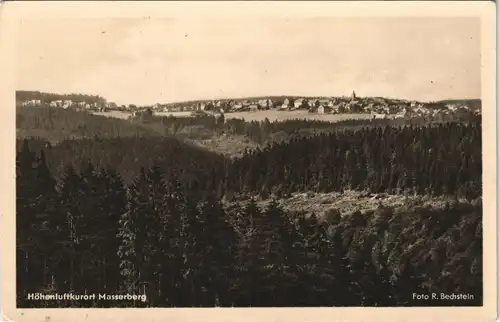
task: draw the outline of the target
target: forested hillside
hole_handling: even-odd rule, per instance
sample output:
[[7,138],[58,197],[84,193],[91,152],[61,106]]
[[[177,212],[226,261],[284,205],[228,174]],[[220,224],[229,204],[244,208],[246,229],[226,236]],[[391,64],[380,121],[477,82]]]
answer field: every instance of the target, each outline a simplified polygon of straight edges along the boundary
[[422,120],[358,120],[354,119],[341,121],[334,123],[326,121],[301,120],[269,121],[260,122],[256,121],[245,121],[241,119],[226,119],[222,117],[209,115],[194,117],[184,117],[166,116],[160,117],[138,118],[132,121],[51,107],[46,105],[39,107],[17,107],[16,114],[16,126],[19,132],[18,138],[31,137],[37,137],[60,140],[70,138],[119,137],[155,135],[175,135],[182,138],[201,139],[223,134],[234,135],[242,135],[259,144],[264,144],[276,136],[286,136],[294,134],[311,134],[320,131],[329,131],[347,128],[358,128],[365,126],[423,124]]
[[363,127],[396,126],[410,125],[413,124],[417,125],[432,124],[422,119],[417,118],[411,119],[398,119],[394,120],[388,119],[365,120],[361,119],[349,119],[335,122],[315,120],[298,119],[280,120],[270,121],[266,119],[263,121],[248,121],[241,119],[224,119],[224,116],[217,116],[208,115],[196,117],[177,117],[173,116],[159,117],[148,122],[149,125],[155,122],[161,123],[167,132],[182,137],[196,139],[206,137],[225,135],[229,136],[242,135],[259,145],[265,145],[270,142],[286,140],[296,136],[302,137],[319,133],[325,133],[347,129],[357,130]]
[[262,148],[271,143],[286,141],[294,138],[307,137],[321,133],[328,133],[348,129],[356,131],[364,127],[368,128],[388,126],[402,126],[407,125],[422,126],[428,124],[437,124],[460,121],[465,123],[481,117],[463,115],[450,116],[447,120],[437,121],[429,120],[423,117],[412,117],[408,119],[376,119],[372,120],[350,119],[335,122],[303,119],[249,121],[227,118],[223,116],[208,115],[193,117],[158,116],[133,118],[133,120],[119,119],[59,108],[53,108],[46,106],[40,107],[18,107],[16,115],[17,129],[17,138],[43,138],[55,144],[66,139],[95,138],[104,138],[158,136],[176,137],[184,141],[189,142],[209,150],[232,157],[241,156],[247,148],[252,150],[258,147]]
[[75,93],[67,94],[63,94],[49,93],[37,91],[28,91],[16,90],[16,101],[20,102],[24,101],[35,100],[39,100],[42,102],[48,102],[58,100],[71,100],[75,102],[98,103],[103,103],[107,101],[103,97],[96,95],[77,94]]
[[[114,172],[102,170],[89,166],[79,174],[69,167],[60,181],[52,181],[42,153],[36,158],[28,149],[18,155],[17,227],[18,306],[27,307],[37,302],[23,300],[27,292],[88,294],[95,293],[147,294],[147,302],[101,301],[45,301],[45,306],[210,306],[337,306],[482,305],[482,244],[481,205],[451,203],[441,210],[415,209],[398,212],[386,207],[364,214],[357,212],[343,217],[333,210],[320,221],[313,217],[287,215],[273,202],[265,209],[259,209],[253,200],[242,208],[237,205],[224,209],[213,193],[199,199],[184,195],[180,182],[173,179],[165,181],[159,168],[143,169],[135,182],[126,188]],[[465,301],[414,301],[410,294],[424,291],[474,294],[476,298]]]
[[17,107],[16,112],[16,126],[18,138],[24,138],[35,137],[47,139],[52,142],[58,142],[65,139],[72,138],[95,138],[93,137],[105,138],[138,136],[158,136],[164,134],[157,132],[153,129],[140,124],[128,122],[123,120],[94,115],[87,113],[44,106],[46,107]]
[[[35,140],[18,141],[17,170],[17,262],[18,307],[28,307],[41,302],[25,301],[28,292],[89,294],[93,293],[146,294],[147,301],[44,301],[44,306],[157,306],[161,307],[234,306],[329,306],[482,305],[482,287],[481,122],[476,120],[468,123],[403,127],[372,127],[354,131],[345,130],[276,143],[233,160],[187,145],[173,138],[147,137],[126,137],[66,140],[54,146]],[[341,192],[347,189],[414,195],[446,195],[451,199],[440,208],[412,207],[391,208],[380,205],[377,210],[344,214],[332,207],[326,214],[300,214],[284,211],[276,199],[262,209],[254,196],[263,199],[285,198],[293,192]],[[420,292],[469,293],[474,297],[459,301],[415,301],[411,294]],[[457,202],[459,196],[470,200]]]
[[80,173],[89,163],[100,169],[111,169],[117,172],[127,183],[131,183],[139,174],[142,167],[147,168],[155,164],[159,165],[164,171],[168,170],[168,175],[178,175],[187,188],[198,192],[213,189],[214,185],[213,180],[224,175],[225,157],[182,142],[175,138],[157,137],[124,137],[126,138],[65,140],[56,145],[52,146],[47,142],[42,140],[18,140],[17,147],[21,150],[28,145],[35,147],[43,147],[48,166],[52,174],[57,178],[62,178],[67,166],[71,166]]
[[466,126],[460,123],[450,123],[433,127],[390,127],[365,129],[358,131],[345,131],[319,135],[312,138],[297,138],[285,143],[269,146],[262,150],[250,151],[233,163],[226,188],[235,191],[259,191],[265,194],[273,192],[279,195],[299,191],[311,190],[320,192],[339,191],[345,189],[398,192],[408,190],[420,194],[428,193],[437,194],[456,193],[473,197],[481,195],[482,162],[481,155],[481,122],[472,122]]
[[148,167],[156,163],[167,176],[181,168],[183,183],[187,189],[201,192],[216,191],[219,197],[225,196],[231,198],[246,194],[259,195],[265,198],[272,194],[278,197],[285,196],[298,191],[312,191],[321,192],[342,191],[347,189],[394,193],[409,192],[420,194],[456,194],[470,198],[481,196],[482,161],[481,156],[481,124],[479,119],[468,124],[451,123],[422,127],[413,126],[364,128],[358,131],[343,130],[306,138],[299,137],[246,152],[242,157],[232,160],[181,143],[176,139],[160,137],[130,137],[107,139],[66,140],[44,150],[49,168],[56,177],[60,177],[65,165],[70,164],[79,172],[89,162],[100,168],[116,170],[129,183],[140,174],[140,167]]

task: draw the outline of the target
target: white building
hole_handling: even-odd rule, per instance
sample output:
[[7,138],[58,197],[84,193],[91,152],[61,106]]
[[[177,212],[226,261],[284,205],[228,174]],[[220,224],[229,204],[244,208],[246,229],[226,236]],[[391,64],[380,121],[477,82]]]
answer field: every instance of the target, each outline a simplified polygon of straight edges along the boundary
[[373,120],[374,119],[385,119],[387,118],[387,114],[377,113],[373,113],[371,115]]
[[67,109],[73,105],[73,102],[72,101],[68,101],[68,100],[64,102],[62,106],[62,108]]
[[294,107],[296,108],[300,108],[302,105],[304,101],[304,99],[298,99],[294,101]]
[[290,102],[288,98],[286,98],[283,102],[282,106],[280,107],[283,109],[288,108]]

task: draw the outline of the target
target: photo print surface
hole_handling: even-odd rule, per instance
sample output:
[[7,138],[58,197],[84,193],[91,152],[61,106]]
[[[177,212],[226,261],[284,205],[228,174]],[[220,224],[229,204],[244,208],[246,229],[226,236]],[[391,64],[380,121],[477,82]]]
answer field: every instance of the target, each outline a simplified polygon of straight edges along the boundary
[[244,14],[243,6],[228,15],[176,10],[160,15],[59,17],[52,19],[35,16],[16,21],[15,110],[15,305],[17,309],[87,308],[304,308],[485,307],[485,291],[484,116],[484,87],[484,22],[480,15],[375,15],[371,16],[283,13],[254,15]]

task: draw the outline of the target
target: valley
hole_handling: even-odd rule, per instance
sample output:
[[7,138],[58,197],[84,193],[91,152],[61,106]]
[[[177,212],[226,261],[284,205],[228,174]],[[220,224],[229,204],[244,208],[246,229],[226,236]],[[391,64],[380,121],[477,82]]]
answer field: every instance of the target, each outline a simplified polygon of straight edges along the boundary
[[[109,292],[110,287],[92,278],[106,268],[111,284],[127,285],[129,278],[139,278],[128,270],[131,260],[122,252],[136,248],[127,241],[141,231],[149,238],[144,244],[175,252],[161,262],[189,258],[178,270],[194,283],[201,277],[189,277],[192,271],[200,274],[209,263],[199,264],[214,256],[218,270],[225,272],[224,279],[219,279],[220,295],[206,294],[202,284],[184,285],[186,277],[176,276],[187,297],[174,298],[154,295],[178,287],[167,282],[153,284],[146,306],[182,307],[203,306],[267,306],[352,305],[364,304],[402,306],[420,304],[409,300],[399,288],[406,283],[415,283],[414,292],[427,283],[437,289],[454,290],[458,284],[461,290],[479,293],[482,230],[481,151],[481,114],[449,115],[448,119],[415,116],[395,119],[358,117],[354,114],[319,115],[293,111],[259,111],[219,115],[203,114],[196,116],[143,114],[130,118],[45,106],[19,106],[17,110],[17,157],[18,213],[37,217],[18,216],[19,251],[35,252],[27,237],[35,236],[43,248],[46,240],[66,242],[68,213],[82,239],[74,253],[81,257],[74,267],[83,271],[79,279],[95,292]],[[43,257],[29,257],[28,261],[41,267],[41,272],[53,272],[55,283],[47,286],[42,276],[24,284],[23,289],[55,287],[64,292],[67,269],[54,264],[42,267]],[[247,297],[253,286],[245,283],[251,268],[262,272],[258,285],[274,285],[272,289],[261,286],[259,299]],[[428,255],[446,248],[438,259],[446,265],[427,273]],[[71,257],[41,249],[42,256],[59,256],[61,262],[71,262]],[[85,307],[86,303],[47,303],[43,306],[62,305]],[[296,283],[299,278],[317,281],[304,288]],[[348,299],[337,292],[322,292],[317,285],[351,295]],[[164,245],[164,233],[173,238],[176,246]],[[479,305],[483,299],[477,298],[459,305]],[[282,287],[281,300],[274,298],[277,286]],[[100,258],[106,258],[107,266],[93,264]],[[276,265],[290,273],[276,275]],[[111,247],[99,248],[102,239]],[[339,281],[360,280],[356,285]],[[158,262],[163,272],[170,268]],[[48,230],[28,227],[53,227]],[[465,278],[473,282],[461,285]],[[418,277],[410,270],[420,270]],[[449,302],[432,302],[439,306]],[[201,252],[204,257],[193,257]]]

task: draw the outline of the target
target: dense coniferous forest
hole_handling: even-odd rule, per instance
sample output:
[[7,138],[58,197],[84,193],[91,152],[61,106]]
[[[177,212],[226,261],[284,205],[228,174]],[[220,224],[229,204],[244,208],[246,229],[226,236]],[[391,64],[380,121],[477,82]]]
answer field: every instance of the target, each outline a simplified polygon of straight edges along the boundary
[[[17,301],[19,307],[109,307],[113,306],[164,307],[373,306],[482,306],[482,193],[481,122],[478,118],[469,121],[422,126],[365,126],[358,130],[341,129],[305,137],[296,135],[282,142],[274,142],[233,159],[192,146],[168,135],[137,135],[66,139],[55,145],[41,139],[18,140],[17,167]],[[327,192],[349,190],[419,195],[446,195],[451,199],[441,210],[419,207],[386,207],[344,215],[332,208],[326,215],[288,213],[278,205],[277,198],[287,198],[292,192]],[[146,294],[147,301],[32,301],[26,299],[28,292],[49,294]],[[286,126],[243,122],[240,131],[257,134],[297,127],[292,121]],[[469,300],[414,300],[412,293],[473,294]],[[257,203],[261,199],[271,200],[263,208]]]
[[20,101],[39,100],[45,103],[47,102],[59,100],[71,100],[75,102],[98,103],[105,103],[106,101],[103,97],[95,95],[79,94],[73,93],[67,94],[63,94],[49,93],[37,91],[21,91],[17,90],[16,93],[16,101]]
[[79,172],[90,162],[99,168],[116,170],[128,185],[138,176],[141,167],[149,167],[156,161],[169,180],[170,173],[177,172],[189,191],[218,191],[219,195],[250,194],[285,196],[298,191],[314,191],[318,192],[341,191],[348,189],[395,193],[408,192],[437,195],[450,193],[472,198],[481,196],[482,161],[481,156],[481,124],[479,118],[465,124],[459,122],[425,126],[381,127],[364,128],[357,131],[344,130],[307,137],[296,136],[284,142],[270,144],[252,151],[246,151],[242,157],[232,160],[184,143],[173,137],[126,137],[65,140],[54,146],[41,140],[30,140],[35,149],[43,145],[49,168],[57,178],[61,176],[66,165],[70,164]]
[[46,107],[18,107],[16,111],[16,128],[18,132],[18,136],[27,137],[39,137],[47,139],[52,142],[57,142],[64,139],[73,138],[108,138],[138,136],[157,136],[161,135],[152,129],[136,123],[132,123],[117,119],[59,108]]
[[279,195],[298,191],[311,190],[319,192],[340,191],[344,189],[365,190],[377,192],[393,192],[410,191],[420,194],[443,194],[452,193],[472,198],[481,196],[482,161],[481,156],[481,123],[472,123],[465,125],[458,123],[449,123],[435,127],[411,127],[396,128],[392,127],[365,129],[357,132],[347,131],[322,134],[312,138],[298,138],[286,143],[275,145],[249,152],[241,158],[236,160],[229,171],[226,188],[235,191],[260,191],[265,194],[276,191]]

